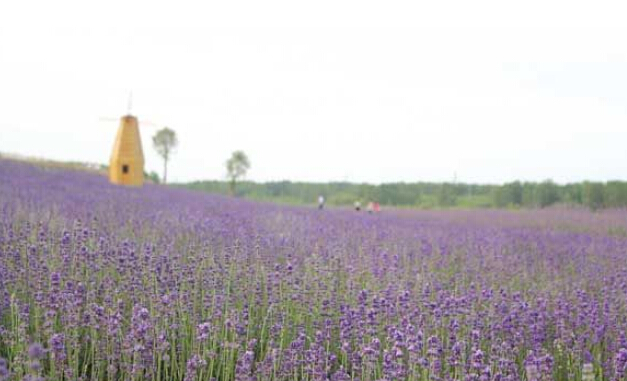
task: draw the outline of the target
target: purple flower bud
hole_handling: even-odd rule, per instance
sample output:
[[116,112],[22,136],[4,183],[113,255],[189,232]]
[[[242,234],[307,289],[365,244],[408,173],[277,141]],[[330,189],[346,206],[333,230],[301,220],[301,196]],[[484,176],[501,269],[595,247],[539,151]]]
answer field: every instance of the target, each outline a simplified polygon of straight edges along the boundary
[[55,353],[59,353],[64,351],[65,350],[64,341],[64,336],[63,334],[59,334],[57,333],[52,336],[49,341],[50,346]]
[[40,343],[34,343],[29,346],[28,353],[28,355],[31,360],[37,360],[42,359],[45,355],[45,351],[43,347]]
[[8,379],[8,378],[10,374],[8,369],[8,365],[6,359],[0,357],[0,381],[4,381],[4,380]]
[[203,341],[209,338],[210,333],[211,329],[211,324],[208,322],[204,322],[206,323],[202,323],[197,326],[197,338],[199,341]]

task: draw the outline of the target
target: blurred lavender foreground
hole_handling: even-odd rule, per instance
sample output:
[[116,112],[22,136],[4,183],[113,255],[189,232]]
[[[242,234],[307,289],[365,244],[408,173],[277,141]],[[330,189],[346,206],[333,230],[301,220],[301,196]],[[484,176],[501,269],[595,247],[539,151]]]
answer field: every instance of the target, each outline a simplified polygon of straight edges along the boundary
[[627,348],[627,249],[625,213],[614,211],[599,213],[563,210],[516,212],[495,211],[453,212],[389,212],[379,215],[269,205],[150,185],[137,189],[109,185],[105,176],[40,167],[0,160],[0,380],[416,380],[626,380]]

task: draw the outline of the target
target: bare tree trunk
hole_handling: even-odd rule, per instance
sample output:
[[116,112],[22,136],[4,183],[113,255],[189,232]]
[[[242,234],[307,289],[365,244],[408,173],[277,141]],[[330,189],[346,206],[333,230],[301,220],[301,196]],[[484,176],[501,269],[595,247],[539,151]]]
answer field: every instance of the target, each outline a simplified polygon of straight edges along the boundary
[[167,165],[169,157],[169,150],[166,150],[164,156],[163,155],[164,161],[164,169],[163,180],[163,184],[166,184],[167,182]]
[[167,182],[167,163],[168,159],[166,157],[164,160],[164,168],[163,183],[166,184]]

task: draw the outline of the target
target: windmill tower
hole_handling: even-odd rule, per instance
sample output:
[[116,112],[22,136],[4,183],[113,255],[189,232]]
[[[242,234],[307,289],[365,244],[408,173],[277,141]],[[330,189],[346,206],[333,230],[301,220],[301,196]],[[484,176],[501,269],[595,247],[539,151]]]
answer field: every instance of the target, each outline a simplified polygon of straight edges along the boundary
[[132,94],[129,98],[128,114],[120,118],[118,130],[111,154],[109,166],[109,179],[111,183],[130,186],[142,186],[144,182],[144,158],[141,141],[138,118],[130,114],[132,98]]
[[142,186],[144,181],[144,159],[138,123],[138,119],[134,115],[127,114],[121,118],[116,137],[111,154],[109,168],[109,179],[111,183],[122,185],[137,186]]

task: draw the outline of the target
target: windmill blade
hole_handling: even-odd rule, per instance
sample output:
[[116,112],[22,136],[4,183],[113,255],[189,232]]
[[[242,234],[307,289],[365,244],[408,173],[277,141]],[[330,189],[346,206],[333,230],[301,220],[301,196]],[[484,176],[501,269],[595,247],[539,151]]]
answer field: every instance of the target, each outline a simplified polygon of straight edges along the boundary
[[155,128],[158,128],[162,125],[153,122],[151,121],[139,120],[139,124],[143,126]]
[[[161,124],[155,123],[155,122],[138,119],[139,124],[143,127],[148,127],[157,128],[161,127]],[[101,117],[97,119],[101,122],[112,122],[119,123],[121,118],[103,117]]]
[[[151,128],[160,128],[164,125],[163,124],[159,124],[148,120],[143,120],[138,118],[138,122],[141,127],[144,128],[150,127]],[[121,117],[116,118],[108,117],[101,117],[97,119],[100,121],[98,122],[110,122],[119,123],[121,119]]]

